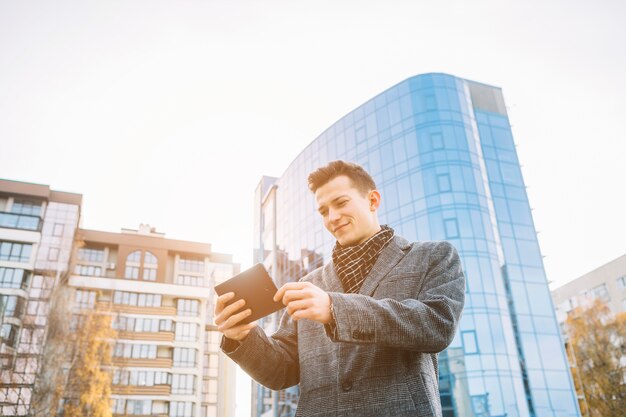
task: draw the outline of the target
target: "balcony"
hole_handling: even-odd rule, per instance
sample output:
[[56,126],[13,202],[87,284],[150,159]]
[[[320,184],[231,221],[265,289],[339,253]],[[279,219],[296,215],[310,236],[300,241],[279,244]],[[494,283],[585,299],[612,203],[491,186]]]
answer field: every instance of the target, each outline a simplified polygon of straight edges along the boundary
[[156,385],[152,386],[132,385],[112,385],[112,394],[117,395],[150,395],[169,396],[171,392],[171,385]]
[[133,340],[142,341],[149,341],[170,342],[174,341],[174,332],[137,332],[119,331],[117,335],[117,339]]
[[101,311],[110,311],[122,313],[135,314],[158,315],[165,315],[174,316],[177,314],[176,307],[172,306],[150,307],[152,306],[138,306],[122,304],[114,304],[107,302],[98,301],[96,304],[96,308]]
[[41,231],[42,223],[41,218],[38,216],[11,213],[7,212],[0,212],[0,227],[5,228],[34,231]]
[[167,368],[171,368],[173,365],[173,358],[136,358],[114,357],[113,362],[114,366],[121,367],[144,367]]

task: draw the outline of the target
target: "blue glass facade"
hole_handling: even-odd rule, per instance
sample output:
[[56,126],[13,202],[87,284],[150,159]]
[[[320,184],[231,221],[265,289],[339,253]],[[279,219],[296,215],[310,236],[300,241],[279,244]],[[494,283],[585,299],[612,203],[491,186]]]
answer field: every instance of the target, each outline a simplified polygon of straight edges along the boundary
[[[550,295],[530,209],[501,90],[497,88],[444,74],[426,74],[410,78],[385,91],[337,121],[310,144],[278,179],[264,179],[257,190],[256,234],[258,238],[255,257],[266,264],[279,284],[295,280],[329,260],[334,240],[324,228],[305,180],[310,172],[332,160],[342,159],[360,163],[372,174],[382,195],[380,219],[409,240],[449,240],[460,252],[467,278],[466,304],[458,334],[449,348],[440,354],[440,390],[444,416],[580,416]],[[259,387],[256,399],[258,415],[273,409],[273,415],[293,415],[293,392],[271,393]],[[277,318],[271,318],[263,324],[270,330]]]

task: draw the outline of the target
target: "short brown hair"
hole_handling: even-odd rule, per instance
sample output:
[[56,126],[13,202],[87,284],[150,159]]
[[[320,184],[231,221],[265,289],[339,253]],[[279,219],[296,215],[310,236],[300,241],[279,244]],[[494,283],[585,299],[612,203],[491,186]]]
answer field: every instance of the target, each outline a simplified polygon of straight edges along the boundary
[[376,185],[372,177],[359,165],[355,163],[347,162],[341,160],[337,160],[329,163],[325,166],[319,168],[309,174],[308,179],[309,189],[314,193],[321,187],[336,177],[344,175],[350,179],[354,187],[364,195],[370,191],[376,189]]

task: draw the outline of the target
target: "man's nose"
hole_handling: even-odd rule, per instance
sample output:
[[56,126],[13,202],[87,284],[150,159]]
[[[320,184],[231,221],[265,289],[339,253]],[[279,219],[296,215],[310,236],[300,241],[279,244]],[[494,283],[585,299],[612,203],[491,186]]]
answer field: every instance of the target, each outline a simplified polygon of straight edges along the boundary
[[341,217],[339,211],[335,210],[329,210],[329,220],[330,222],[334,222],[338,220]]

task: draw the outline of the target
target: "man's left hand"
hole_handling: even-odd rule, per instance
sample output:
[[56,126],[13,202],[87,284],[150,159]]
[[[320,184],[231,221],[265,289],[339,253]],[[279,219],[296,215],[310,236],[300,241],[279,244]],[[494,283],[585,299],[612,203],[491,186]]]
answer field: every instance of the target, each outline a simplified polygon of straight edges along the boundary
[[294,320],[304,319],[308,319],[325,324],[329,323],[331,320],[330,306],[331,302],[330,296],[322,289],[309,282],[291,282],[282,286],[274,296],[274,301],[282,300],[282,303],[287,307],[287,311]]

